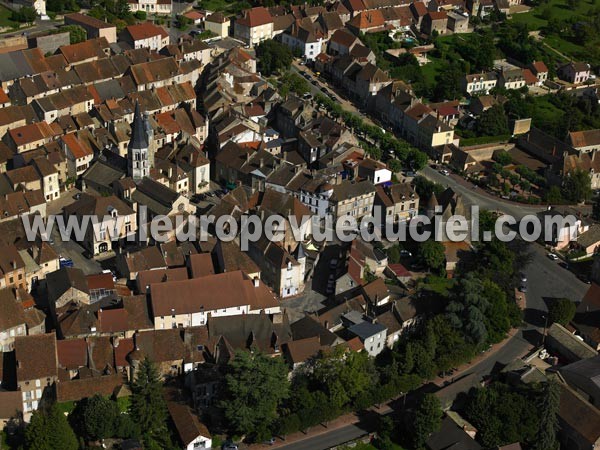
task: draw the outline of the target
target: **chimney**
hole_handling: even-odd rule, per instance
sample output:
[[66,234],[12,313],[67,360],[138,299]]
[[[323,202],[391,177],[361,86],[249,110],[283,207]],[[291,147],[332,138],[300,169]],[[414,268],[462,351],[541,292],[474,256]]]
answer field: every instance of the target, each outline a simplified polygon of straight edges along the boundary
[[118,348],[120,341],[118,336],[114,336],[116,337],[113,337],[113,346],[114,348]]
[[246,154],[246,162],[249,162],[250,158],[250,154],[248,151]]
[[264,158],[260,158],[259,163],[259,167],[262,168],[263,168],[264,164]]
[[258,277],[254,277],[253,282],[254,287],[259,287],[260,282]]

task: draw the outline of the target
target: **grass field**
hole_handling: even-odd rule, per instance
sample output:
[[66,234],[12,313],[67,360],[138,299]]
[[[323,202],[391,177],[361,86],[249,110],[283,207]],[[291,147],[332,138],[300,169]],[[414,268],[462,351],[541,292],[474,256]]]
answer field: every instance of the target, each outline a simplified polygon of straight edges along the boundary
[[18,23],[13,21],[10,19],[11,15],[12,14],[10,10],[5,7],[1,5],[0,6],[0,27],[12,27],[18,25]]
[[[581,0],[575,8],[568,5],[567,0],[551,0],[547,3],[539,6],[526,13],[518,14],[513,15],[510,20],[516,23],[526,23],[530,31],[536,31],[543,30],[548,24],[549,20],[555,19],[559,19],[563,20],[575,17],[584,20],[591,9],[600,6],[600,0]],[[553,35],[544,38],[544,42],[551,47],[559,52],[571,57],[578,59],[585,59],[585,50],[582,46],[568,40],[560,36]]]

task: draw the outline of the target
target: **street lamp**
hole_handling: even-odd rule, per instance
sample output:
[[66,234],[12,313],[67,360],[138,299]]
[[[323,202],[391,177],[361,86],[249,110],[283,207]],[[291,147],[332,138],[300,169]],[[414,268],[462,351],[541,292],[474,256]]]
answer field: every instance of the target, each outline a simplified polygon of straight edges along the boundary
[[545,346],[546,330],[547,329],[548,317],[547,315],[541,315],[543,316],[541,317],[545,319],[543,333],[542,342],[542,346]]

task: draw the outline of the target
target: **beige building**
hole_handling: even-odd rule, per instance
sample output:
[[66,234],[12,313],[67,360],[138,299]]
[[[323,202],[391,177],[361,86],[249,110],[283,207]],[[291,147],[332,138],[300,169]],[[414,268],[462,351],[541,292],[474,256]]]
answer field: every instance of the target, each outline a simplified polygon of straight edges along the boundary
[[204,24],[205,31],[209,31],[219,37],[224,38],[229,36],[229,31],[231,20],[222,13],[216,12],[206,17]]
[[66,14],[64,20],[66,25],[77,25],[81,27],[86,31],[88,39],[104,37],[108,43],[115,43],[117,40],[117,31],[116,26],[90,16],[79,13]]
[[74,214],[82,224],[86,216],[94,216],[99,220],[91,226],[86,227],[86,234],[84,240],[81,244],[93,255],[105,253],[124,243],[128,236],[135,234],[137,230],[137,217],[135,211],[121,200],[113,195],[106,197],[98,197],[83,193],[79,200],[63,209],[66,218]]
[[151,294],[151,305],[155,330],[206,325],[208,317],[231,316],[245,314],[273,314],[281,312],[280,304],[271,290],[263,283],[257,279],[251,279],[241,271],[234,271],[193,279],[152,284],[150,288]]
[[375,187],[371,182],[366,180],[359,182],[345,180],[340,183],[333,186],[333,193],[329,200],[330,205],[336,219],[346,215],[354,217],[357,220],[366,215],[371,214],[373,208],[375,195]]
[[17,367],[17,389],[22,393],[23,415],[24,422],[29,422],[33,411],[37,410],[43,397],[48,394],[44,393],[52,388],[53,384],[57,381],[58,364],[56,342],[56,337],[54,333],[31,336],[20,336],[15,339],[15,356]]
[[166,15],[170,15],[172,12],[172,0],[128,0],[130,11],[134,13],[138,11],[143,11],[149,14]]
[[377,186],[377,190],[375,200],[375,208],[379,207],[379,216],[375,215],[381,220],[381,223],[392,222],[392,223],[409,221],[418,214],[419,206],[419,196],[409,183],[398,183],[389,187]]
[[234,37],[242,41],[251,46],[253,46],[264,40],[271,39],[273,36],[273,18],[267,9],[263,7],[256,7],[249,10],[244,11],[242,17],[236,20],[234,28]]

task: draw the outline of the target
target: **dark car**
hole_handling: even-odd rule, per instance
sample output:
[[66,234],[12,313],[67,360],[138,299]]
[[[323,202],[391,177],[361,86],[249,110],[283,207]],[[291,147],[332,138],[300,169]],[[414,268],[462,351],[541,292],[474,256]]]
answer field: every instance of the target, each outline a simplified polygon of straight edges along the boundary
[[328,94],[328,91],[326,87],[321,87],[321,91],[326,94]]
[[587,284],[591,284],[591,282],[588,276],[584,274],[581,274],[577,275],[578,279]]

